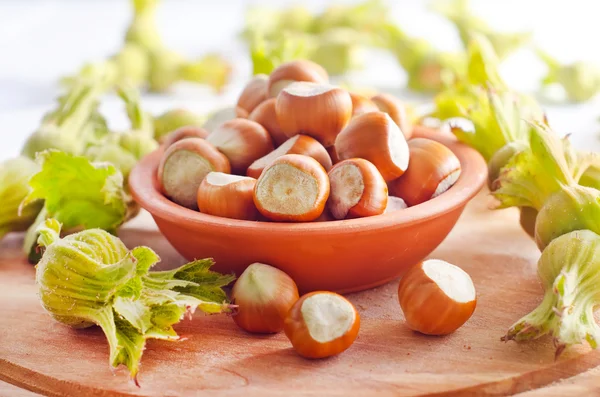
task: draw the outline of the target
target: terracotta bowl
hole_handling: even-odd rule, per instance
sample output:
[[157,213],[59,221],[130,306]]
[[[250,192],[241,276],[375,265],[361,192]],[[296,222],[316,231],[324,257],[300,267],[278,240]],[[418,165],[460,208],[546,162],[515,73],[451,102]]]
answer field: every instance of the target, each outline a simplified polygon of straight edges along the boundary
[[238,275],[251,263],[260,262],[276,266],[290,275],[296,282],[301,291],[324,290],[343,292],[359,291],[380,285],[400,276],[406,269],[422,260],[442,242],[454,226],[468,201],[476,195],[484,183],[487,175],[486,163],[476,151],[456,141],[453,136],[429,129],[419,128],[415,135],[434,139],[446,145],[456,154],[462,164],[462,173],[456,184],[445,193],[427,202],[407,209],[367,218],[325,222],[303,223],[279,223],[233,220],[200,213],[180,206],[170,201],[160,193],[155,175],[162,152],[160,149],[144,158],[133,170],[129,179],[132,193],[136,201],[152,215],[161,232],[182,256],[190,260],[211,257],[216,261],[215,270],[222,272],[234,272]]

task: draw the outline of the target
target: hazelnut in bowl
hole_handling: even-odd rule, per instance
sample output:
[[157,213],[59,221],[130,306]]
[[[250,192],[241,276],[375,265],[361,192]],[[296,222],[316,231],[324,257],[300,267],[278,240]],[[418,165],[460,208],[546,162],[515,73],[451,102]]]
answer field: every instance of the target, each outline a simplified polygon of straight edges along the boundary
[[476,195],[486,180],[486,164],[477,152],[440,131],[416,127],[413,132],[413,138],[427,138],[441,143],[457,156],[462,170],[454,185],[442,194],[414,206],[373,216],[350,219],[306,222],[298,223],[232,219],[199,212],[171,201],[161,191],[157,174],[164,147],[146,157],[135,167],[130,176],[131,192],[138,203],[152,215],[160,231],[179,253],[189,260],[211,257],[216,261],[215,270],[222,272],[233,272],[239,276],[248,265],[256,262],[267,263],[284,271],[294,279],[301,291],[329,290],[343,293],[362,290],[383,284],[402,275],[409,267],[421,261],[439,245],[451,231],[469,200]]
[[469,200],[477,194],[487,178],[487,164],[476,151],[458,142],[452,134],[414,125],[408,120],[401,101],[382,95],[360,101],[360,96],[329,84],[326,71],[309,61],[293,61],[276,68],[271,75],[253,79],[245,88],[237,105],[247,111],[191,134],[175,131],[163,146],[140,161],[130,174],[129,183],[134,199],[152,215],[160,231],[179,253],[189,260],[211,257],[216,261],[215,270],[239,275],[252,263],[265,263],[280,269],[293,279],[301,292],[324,290],[342,293],[366,289],[383,284],[402,275],[409,267],[421,261],[439,245],[453,228]]

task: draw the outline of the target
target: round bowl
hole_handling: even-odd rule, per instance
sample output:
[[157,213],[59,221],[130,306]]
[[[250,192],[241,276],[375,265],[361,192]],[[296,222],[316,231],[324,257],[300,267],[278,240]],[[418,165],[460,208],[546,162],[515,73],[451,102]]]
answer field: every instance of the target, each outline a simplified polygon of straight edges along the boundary
[[378,286],[398,277],[411,266],[421,261],[441,243],[454,226],[468,201],[475,196],[484,184],[487,174],[486,163],[476,151],[459,142],[450,134],[421,127],[415,130],[415,135],[439,141],[452,150],[461,162],[462,172],[456,184],[446,192],[426,202],[406,209],[371,217],[327,222],[299,223],[282,223],[236,220],[208,215],[185,208],[170,201],[160,193],[156,176],[162,149],[157,150],[140,161],[130,174],[129,183],[134,199],[152,215],[160,231],[179,253],[189,260],[212,257],[216,262],[213,269],[220,272],[234,272],[238,277],[246,267],[255,262],[265,263],[281,269],[293,278],[301,291],[328,290],[342,293],[362,290]]

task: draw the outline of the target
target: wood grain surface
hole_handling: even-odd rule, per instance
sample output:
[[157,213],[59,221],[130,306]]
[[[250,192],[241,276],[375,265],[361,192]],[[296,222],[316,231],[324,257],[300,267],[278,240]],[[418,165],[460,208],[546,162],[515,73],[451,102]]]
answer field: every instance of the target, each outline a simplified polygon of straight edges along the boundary
[[[108,350],[105,338],[99,329],[73,330],[51,320],[38,303],[33,278],[35,269],[26,263],[20,251],[21,235],[11,235],[0,244],[0,379],[44,395],[55,396],[197,396],[201,395],[236,396],[242,393],[248,396],[322,396],[505,395],[531,390],[576,375],[600,364],[600,354],[582,346],[570,349],[556,362],[550,337],[525,344],[500,342],[500,338],[510,325],[536,306],[541,301],[541,289],[537,280],[535,264],[539,254],[535,245],[519,228],[515,210],[487,211],[488,196],[483,192],[470,204],[456,227],[447,239],[431,256],[447,260],[463,268],[473,277],[478,293],[478,306],[472,319],[454,334],[444,337],[429,337],[417,334],[406,328],[397,300],[397,281],[368,291],[347,295],[360,311],[362,322],[358,340],[348,351],[336,357],[315,361],[305,360],[296,355],[283,334],[271,336],[253,336],[242,331],[226,316],[197,316],[180,324],[176,330],[189,339],[182,342],[150,341],[142,359],[140,378],[141,388],[137,388],[129,381],[125,370],[111,371],[108,364]],[[153,247],[163,258],[162,267],[178,266],[184,261],[155,230],[149,217],[145,214],[122,230],[121,236],[128,246],[145,245]],[[594,390],[594,381],[584,381],[578,390]],[[535,391],[523,396],[542,396]]]

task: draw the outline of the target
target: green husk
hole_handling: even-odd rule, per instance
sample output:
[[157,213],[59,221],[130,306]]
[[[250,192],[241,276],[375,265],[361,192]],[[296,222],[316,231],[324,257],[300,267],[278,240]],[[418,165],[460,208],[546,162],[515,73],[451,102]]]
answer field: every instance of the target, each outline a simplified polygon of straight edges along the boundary
[[142,109],[139,91],[130,85],[123,84],[116,88],[118,94],[125,104],[127,114],[131,124],[131,130],[139,134],[143,134],[153,138],[154,134],[154,121],[152,115]]
[[467,65],[466,58],[464,53],[441,52],[436,49],[424,39],[410,37],[394,24],[390,23],[382,25],[387,46],[408,75],[407,87],[418,92],[438,92],[456,81],[457,77],[466,75]]
[[554,338],[557,358],[566,347],[587,341],[592,348],[597,348],[600,336],[600,329],[595,321],[594,310],[600,301],[600,235],[588,230],[577,230],[553,239],[544,250],[538,264],[538,274],[545,292],[542,302],[536,309],[513,325],[502,339],[521,341],[535,339],[550,333]]
[[468,47],[470,41],[474,35],[480,35],[485,37],[491,44],[501,60],[505,58],[516,50],[529,42],[532,36],[531,32],[496,32],[482,19],[471,12],[469,0],[439,0],[432,3],[431,9],[445,17],[454,24],[465,47]]
[[125,43],[132,43],[141,47],[150,52],[163,47],[162,39],[157,29],[156,20],[156,11],[159,1],[157,0],[132,0],[134,15],[131,23],[126,33],[125,38]]
[[90,142],[98,138],[98,134],[102,135],[106,130],[106,122],[98,112],[99,97],[106,91],[110,78],[110,72],[104,73],[97,78],[77,80],[67,93],[58,99],[58,108],[46,114],[39,129],[28,138],[22,150],[22,155],[34,159],[36,154],[47,149],[54,149],[73,154],[81,154]]
[[592,187],[600,190],[600,162],[595,163],[591,165],[583,171],[581,178],[579,180],[579,184],[583,186]]
[[535,240],[541,251],[554,239],[575,230],[581,230],[585,229],[590,230],[596,233],[600,233],[600,191],[592,188],[576,185],[569,186],[561,186],[560,190],[550,196],[544,203],[537,217],[535,228]]
[[523,207],[531,207],[539,211],[551,195],[560,190],[562,186],[576,184],[565,156],[563,143],[560,138],[551,131],[547,125],[538,122],[530,125],[529,149],[521,152],[514,156],[502,170],[499,177],[495,183],[493,194],[499,200],[498,207],[503,208],[514,206]]
[[171,271],[153,273],[148,271],[161,259],[148,247],[138,247],[129,251],[118,238],[100,229],[90,229],[60,239],[61,225],[56,219],[47,219],[39,229],[39,243],[45,252],[36,268],[36,281],[41,302],[45,310],[57,321],[74,328],[85,328],[95,324],[101,327],[108,341],[110,350],[110,365],[114,367],[121,365],[127,366],[131,377],[138,384],[137,377],[146,339],[178,340],[179,336],[172,327],[187,315],[191,316],[197,308],[206,313],[219,313],[229,311],[225,293],[222,288],[235,278],[210,271],[213,261],[209,259],[195,261]]
[[161,92],[166,91],[177,82],[188,81],[207,85],[220,92],[231,76],[231,66],[227,60],[215,54],[209,54],[196,60],[189,60],[164,45],[156,24],[156,11],[160,0],[131,0],[134,13],[131,23],[127,30],[122,48],[106,60],[96,63],[85,65],[76,75],[63,78],[62,82],[69,87],[77,80],[94,78],[97,68],[110,68],[113,72],[107,90],[112,90],[124,84],[128,84],[136,88],[146,88],[152,91]]
[[459,140],[476,149],[489,162],[493,155],[509,143],[518,141],[526,143],[529,138],[529,128],[523,119],[531,118],[538,120],[544,119],[537,107],[529,105],[524,98],[515,95],[509,92],[498,93],[488,90],[486,97],[480,97],[480,102],[465,110],[465,116],[473,123],[474,131],[458,126],[452,126],[452,130]]
[[530,215],[538,212],[535,217],[530,216],[527,225],[530,234],[531,223],[535,218],[535,240],[542,251],[553,239],[575,230],[587,229],[600,233],[600,190],[579,185],[577,182],[589,167],[597,161],[597,155],[593,153],[584,153],[576,151],[570,144],[567,137],[562,139],[555,135],[546,124],[531,124],[529,148],[522,150],[513,156],[502,169],[499,176],[493,184],[492,192],[498,200],[498,207],[503,208],[512,206],[529,207]]
[[42,203],[33,203],[30,205],[24,206],[19,210],[20,205],[23,200],[28,194],[30,189],[28,183],[29,179],[39,171],[39,165],[29,158],[23,156],[0,162],[0,241],[7,233],[26,230],[34,221],[42,207]]
[[313,15],[305,8],[297,5],[286,9],[278,10],[262,7],[251,7],[246,14],[246,24],[241,36],[249,46],[254,74],[268,74],[275,68],[283,63],[297,59],[309,59],[318,63],[332,75],[338,75],[361,68],[363,64],[362,50],[366,47],[384,47],[382,24],[389,20],[388,10],[384,3],[378,0],[369,0],[353,5],[333,5],[325,9],[323,13]]
[[202,126],[206,120],[206,116],[184,109],[172,109],[156,117],[154,121],[154,125],[155,139],[159,140],[178,128],[186,126],[193,126],[202,127]]
[[581,61],[572,64],[564,65],[548,54],[538,49],[537,51],[539,56],[546,64],[548,68],[547,74],[542,81],[542,85],[548,85],[557,84],[563,88],[568,101],[575,102],[585,102],[597,95],[600,90],[600,66],[595,64]]
[[524,141],[513,141],[508,143],[494,153],[488,163],[488,187],[493,190],[495,182],[498,178],[503,167],[504,168],[515,155],[523,151],[528,149],[528,144]]
[[180,65],[178,78],[184,81],[207,85],[218,92],[222,91],[230,79],[232,72],[231,64],[223,57],[215,53],[205,55],[197,60],[187,61]]

